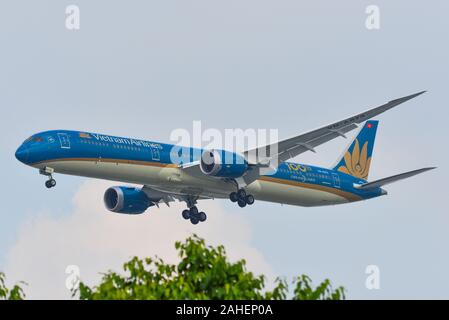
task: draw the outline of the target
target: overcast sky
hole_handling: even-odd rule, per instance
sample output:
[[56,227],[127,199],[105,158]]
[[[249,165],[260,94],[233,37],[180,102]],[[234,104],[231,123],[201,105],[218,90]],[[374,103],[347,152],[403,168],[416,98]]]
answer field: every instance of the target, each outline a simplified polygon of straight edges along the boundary
[[[329,276],[333,283],[347,288],[349,298],[449,298],[449,213],[446,204],[448,171],[447,87],[449,82],[448,1],[293,1],[243,0],[211,1],[202,0],[162,1],[3,1],[0,5],[0,105],[1,109],[0,162],[2,173],[0,228],[0,270],[6,271],[10,281],[24,280],[30,284],[25,290],[30,298],[70,297],[64,283],[68,264],[80,265],[82,278],[95,283],[98,272],[117,267],[131,255],[160,255],[174,260],[173,241],[195,231],[212,243],[225,243],[234,258],[243,257],[249,260],[251,269],[269,276],[282,275],[289,278],[306,272],[317,282]],[[198,227],[192,226],[180,217],[181,205],[163,209],[151,208],[145,217],[117,217],[102,208],[103,191],[112,183],[57,175],[58,187],[49,191],[44,186],[45,178],[16,160],[13,154],[21,142],[33,133],[58,128],[82,130],[168,142],[171,131],[177,128],[191,129],[193,120],[201,120],[205,128],[278,128],[280,138],[289,137],[396,98],[423,90],[429,92],[378,117],[380,121],[370,174],[370,180],[426,166],[438,166],[437,170],[388,186],[389,196],[353,204],[320,208],[304,208],[259,202],[243,210],[228,201],[201,204],[208,213],[208,222]],[[303,154],[296,161],[330,167],[348,143],[338,139],[317,149],[317,154]],[[78,5],[81,13],[80,30],[70,31],[65,28],[65,8],[72,3]],[[380,30],[367,30],[365,7],[377,4],[380,10]],[[380,290],[367,290],[365,267],[376,264],[380,270]]]

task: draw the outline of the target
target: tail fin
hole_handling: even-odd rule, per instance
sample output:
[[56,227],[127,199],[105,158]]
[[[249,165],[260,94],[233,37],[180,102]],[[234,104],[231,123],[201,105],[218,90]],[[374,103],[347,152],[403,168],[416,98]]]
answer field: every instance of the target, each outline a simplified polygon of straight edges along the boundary
[[336,166],[333,169],[366,180],[368,177],[373,150],[376,132],[377,131],[378,121],[374,120],[371,120],[366,122],[356,137],[338,161]]

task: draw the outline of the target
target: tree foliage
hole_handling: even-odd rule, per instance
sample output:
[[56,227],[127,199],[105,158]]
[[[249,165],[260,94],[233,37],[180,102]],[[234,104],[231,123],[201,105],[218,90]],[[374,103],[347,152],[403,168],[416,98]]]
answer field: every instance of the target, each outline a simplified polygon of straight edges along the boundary
[[7,288],[5,282],[5,274],[1,272],[0,273],[0,300],[23,300],[25,296],[23,290],[18,284],[14,285],[11,289]]
[[[287,299],[289,292],[287,282],[279,277],[276,281],[274,289],[270,291],[265,289],[265,278],[261,275],[257,276],[247,270],[245,260],[240,260],[234,263],[229,262],[223,246],[207,246],[204,240],[195,235],[182,242],[176,242],[175,246],[181,259],[177,265],[165,263],[161,258],[150,258],[140,259],[135,257],[124,264],[125,275],[110,271],[104,274],[99,285],[92,288],[81,282],[78,289],[73,291],[73,295],[79,295],[80,299],[92,300],[99,299],[249,299],[253,300],[268,299]],[[339,287],[334,290],[328,278],[314,289],[311,279],[307,276],[302,275],[293,280],[294,288],[292,299],[302,300],[317,299],[329,299],[336,300],[345,298],[345,292],[343,287]]]

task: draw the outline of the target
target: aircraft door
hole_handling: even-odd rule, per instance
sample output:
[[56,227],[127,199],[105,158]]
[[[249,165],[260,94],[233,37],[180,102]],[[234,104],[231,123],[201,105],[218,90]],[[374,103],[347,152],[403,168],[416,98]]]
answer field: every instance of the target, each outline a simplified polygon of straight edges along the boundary
[[334,173],[332,173],[333,183],[335,188],[340,188],[340,179],[338,174]]
[[156,161],[160,161],[160,153],[158,148],[153,146],[152,145],[151,150],[152,160]]
[[57,134],[59,139],[60,145],[62,149],[70,149],[70,141],[69,137],[67,133],[59,133]]

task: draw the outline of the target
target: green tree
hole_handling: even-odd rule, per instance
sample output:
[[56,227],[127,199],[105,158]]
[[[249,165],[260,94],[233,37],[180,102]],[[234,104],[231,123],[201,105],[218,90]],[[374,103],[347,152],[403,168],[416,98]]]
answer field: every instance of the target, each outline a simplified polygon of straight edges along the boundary
[[12,289],[8,289],[6,286],[5,281],[5,274],[1,272],[0,273],[0,300],[23,300],[25,296],[23,290],[18,284],[14,285]]
[[[264,276],[256,276],[251,272],[247,271],[245,260],[240,260],[234,263],[229,262],[223,246],[214,247],[206,245],[204,240],[194,235],[182,243],[178,241],[175,245],[181,261],[176,265],[168,264],[159,258],[152,258],[140,259],[135,257],[124,264],[125,276],[111,271],[104,273],[100,284],[92,288],[81,282],[78,289],[73,291],[74,296],[78,294],[80,299],[92,300],[97,299],[250,299],[254,300],[267,299],[286,299],[289,292],[287,282],[282,279],[278,278],[272,291],[266,290]],[[315,288],[313,288],[311,279],[302,274],[293,281],[294,286],[293,299],[303,300],[316,299],[328,299],[337,300],[345,298],[345,291],[343,287],[339,287],[334,290],[329,280],[325,280]]]

